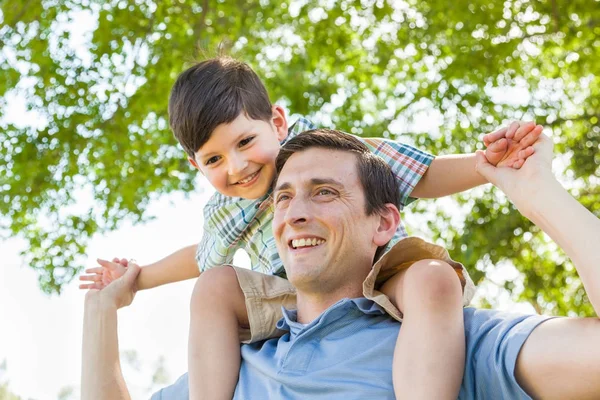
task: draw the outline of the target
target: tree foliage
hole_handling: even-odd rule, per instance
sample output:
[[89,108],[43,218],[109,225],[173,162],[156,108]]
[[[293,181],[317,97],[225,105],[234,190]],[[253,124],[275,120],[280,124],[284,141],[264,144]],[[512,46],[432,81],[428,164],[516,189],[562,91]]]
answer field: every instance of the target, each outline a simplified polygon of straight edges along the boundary
[[[170,88],[176,76],[194,59],[219,48],[250,63],[264,79],[273,99],[285,103],[292,112],[311,116],[321,124],[361,135],[394,137],[414,144],[436,154],[470,152],[481,146],[478,137],[510,119],[534,119],[547,126],[554,140],[564,181],[585,206],[600,216],[598,166],[600,162],[600,83],[600,4],[599,0],[547,1],[507,0],[503,2],[423,0],[391,1],[276,1],[84,0],[1,2],[0,52],[2,117],[0,135],[3,156],[0,162],[0,227],[9,235],[25,237],[30,245],[23,254],[27,263],[38,272],[43,291],[56,292],[79,271],[79,259],[92,235],[116,229],[123,220],[144,221],[149,201],[172,191],[192,191],[194,175],[168,129],[167,105]],[[457,196],[455,205],[469,210],[459,224],[432,202],[418,202],[411,212],[434,211],[428,222],[433,235],[467,266],[477,282],[499,263],[510,261],[521,274],[503,286],[540,310],[563,313],[570,310],[583,315],[592,313],[571,263],[495,190],[476,196]],[[5,113],[17,98],[25,98],[31,124],[20,124]],[[83,25],[87,33],[76,30]]]

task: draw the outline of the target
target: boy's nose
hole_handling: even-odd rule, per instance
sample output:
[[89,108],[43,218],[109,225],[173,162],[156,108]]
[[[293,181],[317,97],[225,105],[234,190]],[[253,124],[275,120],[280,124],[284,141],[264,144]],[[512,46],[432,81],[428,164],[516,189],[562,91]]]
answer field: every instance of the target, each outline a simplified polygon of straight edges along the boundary
[[235,176],[245,170],[248,164],[248,163],[245,157],[235,156],[234,157],[230,157],[229,162],[229,175],[231,176]]

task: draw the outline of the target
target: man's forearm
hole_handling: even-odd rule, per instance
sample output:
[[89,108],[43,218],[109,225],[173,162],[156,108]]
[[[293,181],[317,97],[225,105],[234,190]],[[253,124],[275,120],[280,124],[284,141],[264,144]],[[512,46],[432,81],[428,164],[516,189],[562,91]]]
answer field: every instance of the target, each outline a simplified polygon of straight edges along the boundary
[[598,249],[600,242],[600,220],[578,202],[551,175],[537,181],[534,188],[526,193],[515,193],[511,198],[511,192],[507,194],[523,214],[550,236],[565,252],[572,260],[584,285],[589,299],[598,315],[600,315],[600,253]]
[[150,289],[164,284],[181,281],[197,277],[199,273],[195,258],[196,245],[192,245],[181,249],[155,263],[142,267],[136,283],[138,290]]
[[459,155],[439,156],[434,159],[423,177],[416,186],[411,194],[412,197],[421,198],[437,198],[461,192],[488,182],[476,171],[475,164],[475,154],[463,154]]
[[99,296],[94,296],[93,291],[86,295],[84,310],[84,317],[81,388],[81,399],[85,400],[124,399],[131,399],[122,375],[119,356],[117,329],[117,311],[116,307],[103,304]]

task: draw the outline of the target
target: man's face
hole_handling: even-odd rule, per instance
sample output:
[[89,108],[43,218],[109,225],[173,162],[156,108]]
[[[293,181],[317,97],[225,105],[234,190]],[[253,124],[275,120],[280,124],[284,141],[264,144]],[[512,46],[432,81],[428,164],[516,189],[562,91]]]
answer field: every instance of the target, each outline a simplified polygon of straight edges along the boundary
[[307,291],[328,291],[342,287],[360,287],[371,266],[377,246],[372,233],[377,229],[379,219],[378,215],[367,216],[365,212],[365,198],[356,167],[357,157],[352,153],[327,149],[312,148],[292,155],[287,161],[278,177],[274,194],[275,211],[273,229],[278,250],[290,281],[297,289]]
[[282,109],[274,107],[273,118],[269,121],[265,121],[249,119],[243,112],[235,120],[228,124],[221,124],[213,131],[210,138],[196,153],[194,159],[190,159],[191,164],[203,173],[215,189],[226,196],[253,199],[259,198],[267,193],[272,183],[275,172],[275,160],[280,150],[280,141],[287,136],[287,125]]

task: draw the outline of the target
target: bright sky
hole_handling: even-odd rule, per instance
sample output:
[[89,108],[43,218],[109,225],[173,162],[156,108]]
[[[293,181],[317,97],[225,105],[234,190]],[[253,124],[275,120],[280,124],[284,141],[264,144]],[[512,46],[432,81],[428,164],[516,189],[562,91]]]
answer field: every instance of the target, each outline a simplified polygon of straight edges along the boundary
[[[0,361],[7,360],[7,375],[0,378],[0,382],[8,379],[13,392],[25,398],[44,399],[56,399],[60,388],[79,385],[84,291],[79,290],[77,281],[68,286],[60,296],[49,297],[40,291],[35,273],[27,267],[22,265],[17,253],[22,244],[18,239],[0,243],[0,258],[2,262],[0,273]],[[161,355],[165,356],[171,381],[186,371],[187,359],[188,303],[194,281],[189,281],[138,293],[131,307],[121,310],[119,316],[120,351],[136,349],[144,366],[137,374],[132,369],[126,378],[140,398],[144,397],[154,371],[153,367]],[[212,191],[194,195],[187,200],[181,195],[171,195],[172,205],[167,199],[154,203],[150,209],[159,217],[152,222],[134,227],[126,226],[116,232],[93,240],[88,250],[89,259],[86,265],[93,266],[95,257],[121,257],[134,258],[142,264],[152,262],[184,246],[198,241],[202,232],[192,230],[188,222],[190,218],[198,220],[196,226],[202,226],[202,206]]]

